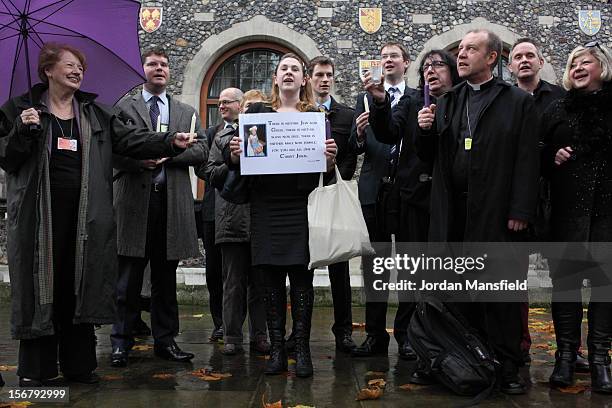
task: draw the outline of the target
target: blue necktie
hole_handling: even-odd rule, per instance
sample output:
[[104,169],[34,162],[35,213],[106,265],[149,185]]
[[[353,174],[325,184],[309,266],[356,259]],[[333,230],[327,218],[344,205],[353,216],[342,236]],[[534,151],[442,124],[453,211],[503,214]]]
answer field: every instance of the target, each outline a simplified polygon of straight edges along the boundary
[[394,87],[390,87],[388,90],[388,91],[390,95],[390,102],[392,107],[395,106],[396,97],[395,95],[399,90],[398,88]]
[[160,110],[158,105],[158,101],[160,100],[158,96],[152,96],[150,104],[149,112],[152,126],[152,130],[155,131],[157,130],[157,122],[160,114]]
[[[158,105],[159,97],[154,95],[150,100],[151,102],[149,110],[150,117],[153,131],[157,131],[158,119],[160,115],[160,110]],[[158,184],[165,184],[165,175],[164,168],[163,164],[156,167],[153,171],[152,179],[153,183]]]
[[[398,154],[397,144],[395,144],[391,146],[390,150],[390,154],[389,158],[390,164],[392,167],[396,162],[396,161]],[[390,103],[391,107],[394,107],[397,103],[396,96],[396,92],[399,92],[399,89],[395,87],[389,87],[388,91],[390,95]]]

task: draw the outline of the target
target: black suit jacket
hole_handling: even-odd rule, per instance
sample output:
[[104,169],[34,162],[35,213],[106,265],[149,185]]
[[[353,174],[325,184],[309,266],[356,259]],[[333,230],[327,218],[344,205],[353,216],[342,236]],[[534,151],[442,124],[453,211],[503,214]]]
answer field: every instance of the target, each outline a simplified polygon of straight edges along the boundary
[[367,97],[369,106],[372,106],[374,102],[369,94],[365,93],[359,93],[356,104],[349,142],[350,149],[357,155],[364,154],[364,159],[362,165],[358,183],[358,188],[359,198],[362,206],[375,204],[381,179],[387,175],[389,171],[389,155],[391,146],[382,143],[377,140],[370,126],[366,127],[366,138],[363,145],[359,146],[357,142],[357,137],[356,118],[365,111],[364,101],[364,94]]
[[408,88],[392,112],[388,95],[384,103],[371,105],[369,122],[378,141],[388,144],[396,144],[401,142],[401,149],[395,181],[399,188],[401,197],[409,204],[424,210],[429,210],[429,199],[431,187],[431,176],[433,168],[432,163],[423,161],[417,156],[415,144],[417,133],[417,114],[423,105],[423,98],[421,92]]
[[349,149],[349,139],[350,139],[354,110],[347,106],[338,102],[331,96],[330,109],[327,116],[331,126],[331,136],[336,142],[338,149],[336,159],[339,170],[341,175],[344,180],[351,180],[355,172],[357,160],[357,156],[353,149]]

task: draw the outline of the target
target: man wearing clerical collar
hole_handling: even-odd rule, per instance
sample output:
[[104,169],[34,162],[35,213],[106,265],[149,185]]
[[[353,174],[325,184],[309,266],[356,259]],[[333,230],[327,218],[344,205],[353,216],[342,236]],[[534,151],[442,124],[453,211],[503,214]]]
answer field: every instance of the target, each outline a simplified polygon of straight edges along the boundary
[[[445,242],[509,242],[522,240],[527,225],[534,217],[539,173],[538,154],[537,116],[531,95],[491,75],[502,49],[501,39],[491,31],[481,29],[468,32],[460,43],[457,64],[459,76],[466,81],[439,98],[436,105],[425,106],[418,114],[419,133],[416,146],[420,157],[432,160],[434,164],[431,199],[430,241]],[[525,393],[525,386],[518,374],[518,367],[523,364],[520,346],[522,334],[520,303],[459,304],[469,322],[489,341],[500,363],[501,391],[510,394]],[[517,258],[511,267],[526,274],[528,263],[527,256]],[[486,267],[495,265],[492,259]]]

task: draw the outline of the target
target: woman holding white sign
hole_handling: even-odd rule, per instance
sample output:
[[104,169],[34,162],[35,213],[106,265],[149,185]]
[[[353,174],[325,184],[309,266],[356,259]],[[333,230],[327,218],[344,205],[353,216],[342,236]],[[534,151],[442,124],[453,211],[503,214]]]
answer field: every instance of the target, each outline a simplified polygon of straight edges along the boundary
[[[263,288],[269,334],[271,343],[270,358],[266,363],[265,374],[278,374],[287,371],[287,357],[284,341],[286,317],[286,278],[288,275],[295,297],[291,299],[293,316],[296,322],[296,377],[311,377],[313,372],[309,343],[314,294],[312,283],[313,271],[308,269],[309,258],[308,245],[308,222],[307,209],[308,195],[318,184],[319,173],[301,173],[248,176],[249,200],[251,207],[251,237],[252,259],[258,286]],[[245,113],[287,112],[317,112],[303,62],[299,57],[293,54],[285,54],[281,58],[273,76],[273,86],[270,104],[257,103],[251,106]],[[236,135],[229,144],[228,165],[234,169],[239,168],[242,140]],[[327,162],[327,170],[333,169],[337,148],[332,138],[325,141],[325,154]]]

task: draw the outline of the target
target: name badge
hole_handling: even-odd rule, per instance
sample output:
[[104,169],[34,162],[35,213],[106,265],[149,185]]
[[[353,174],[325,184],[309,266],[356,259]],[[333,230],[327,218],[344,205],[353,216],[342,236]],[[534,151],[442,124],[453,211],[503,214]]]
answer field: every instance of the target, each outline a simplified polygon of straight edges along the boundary
[[465,138],[464,141],[464,147],[466,151],[468,151],[472,149],[472,138]]
[[76,152],[77,150],[77,140],[75,139],[70,139],[59,137],[58,138],[58,150],[64,150]]

